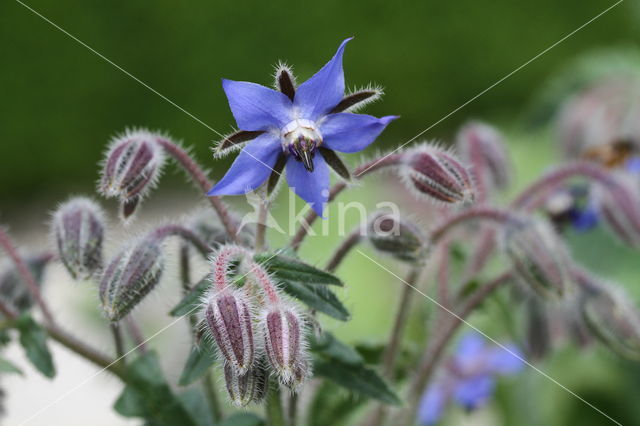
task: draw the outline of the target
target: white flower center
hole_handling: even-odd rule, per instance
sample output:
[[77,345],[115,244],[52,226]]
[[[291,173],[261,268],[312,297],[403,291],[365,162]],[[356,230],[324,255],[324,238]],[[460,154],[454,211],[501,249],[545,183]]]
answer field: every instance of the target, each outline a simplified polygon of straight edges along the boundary
[[304,119],[297,119],[290,122],[281,129],[281,138],[283,150],[293,156],[298,161],[302,162],[308,171],[312,172],[314,168],[313,163],[313,159],[315,155],[315,151],[322,143],[322,136],[315,123],[312,121]]

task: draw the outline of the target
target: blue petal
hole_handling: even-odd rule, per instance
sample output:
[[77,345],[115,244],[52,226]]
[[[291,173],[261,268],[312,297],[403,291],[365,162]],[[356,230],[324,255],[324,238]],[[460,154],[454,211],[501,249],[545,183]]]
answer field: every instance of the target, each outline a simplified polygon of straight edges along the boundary
[[345,88],[345,84],[342,64],[342,60],[345,44],[353,38],[348,38],[342,42],[333,58],[321,69],[309,79],[300,85],[296,90],[294,101],[294,105],[299,109],[301,118],[315,120],[322,115],[326,114],[338,104],[343,99]]
[[495,381],[490,375],[481,375],[460,381],[457,385],[454,391],[454,399],[466,409],[470,411],[475,409],[485,404],[492,395],[495,387]]
[[490,349],[486,356],[487,367],[488,371],[499,374],[514,374],[522,370],[524,366],[524,354],[514,345],[504,345],[505,349],[497,346]]
[[485,339],[477,333],[471,332],[462,337],[458,344],[455,355],[455,360],[458,366],[463,370],[471,369],[474,366],[484,357],[487,349]]
[[333,150],[346,153],[352,153],[361,151],[374,141],[390,122],[399,117],[395,116],[386,116],[379,119],[370,115],[347,113],[331,114],[321,121],[320,128],[325,146]]
[[279,139],[271,134],[267,133],[260,136],[245,146],[223,178],[209,191],[207,195],[237,195],[246,193],[259,187],[269,176],[276,161],[282,150]]
[[314,160],[314,172],[308,172],[305,168],[302,162],[296,161],[293,157],[289,156],[286,166],[286,174],[288,185],[293,189],[296,194],[308,203],[319,216],[323,217],[323,208],[328,199],[329,187],[329,168],[320,154],[316,153]]
[[625,168],[628,172],[630,172],[634,174],[640,174],[640,157],[636,156],[630,158],[626,161]]
[[240,129],[250,131],[265,130],[275,127],[280,128],[291,120],[292,103],[288,97],[282,93],[254,83],[229,80],[223,79],[222,84],[232,112],[237,124]]
[[571,223],[576,230],[581,232],[590,230],[597,226],[599,222],[599,213],[598,208],[593,204],[591,203],[581,210],[577,209],[572,209],[569,213]]
[[418,420],[421,425],[435,425],[441,417],[448,399],[448,393],[444,387],[439,383],[432,384],[423,395],[418,408]]

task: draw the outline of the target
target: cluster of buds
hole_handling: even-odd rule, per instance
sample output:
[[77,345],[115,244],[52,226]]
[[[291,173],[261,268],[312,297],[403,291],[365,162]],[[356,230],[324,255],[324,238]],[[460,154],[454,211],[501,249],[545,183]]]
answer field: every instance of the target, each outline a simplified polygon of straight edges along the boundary
[[400,174],[407,187],[419,198],[426,198],[439,204],[452,205],[460,204],[465,205],[471,203],[475,200],[475,188],[472,177],[467,167],[462,164],[454,155],[434,145],[422,144],[404,153],[402,162],[399,169]]
[[102,269],[103,262],[104,216],[101,209],[95,202],[88,199],[77,197],[61,205],[53,215],[51,227],[54,243],[61,261],[74,279],[89,279]]
[[396,259],[413,263],[425,261],[427,257],[429,246],[426,238],[420,228],[413,223],[409,221],[401,219],[397,214],[389,213],[378,213],[373,215],[368,224],[366,235],[368,239],[375,249]]
[[160,136],[144,130],[126,131],[123,135],[113,139],[103,161],[101,178],[98,191],[106,197],[118,198],[121,203],[121,214],[124,219],[128,218],[135,212],[138,205],[143,198],[155,185],[159,177],[165,161],[164,151],[158,142]]
[[567,294],[571,287],[571,278],[567,268],[571,260],[567,249],[551,225],[546,220],[526,217],[528,218],[514,218],[506,222],[503,229],[503,244],[504,250],[512,265],[514,274],[521,282],[535,294],[544,298],[557,298]]
[[106,316],[110,321],[117,322],[130,313],[159,282],[164,268],[164,261],[160,239],[149,237],[136,240],[115,256],[105,269],[102,276],[99,288],[99,294],[103,310]]
[[640,359],[640,313],[631,301],[630,297],[623,292],[621,288],[601,281],[585,273],[580,273],[576,280],[580,287],[580,303],[582,318],[597,339],[610,349],[622,356],[636,360]]
[[491,188],[501,189],[507,187],[510,180],[511,170],[502,135],[493,127],[480,122],[470,122],[462,127],[456,138],[456,146],[462,160],[471,165],[478,187],[487,192]]
[[[284,300],[272,278],[263,267],[255,262],[248,251],[238,246],[228,245],[222,247],[212,259],[212,288],[203,301],[204,324],[207,332],[214,340],[224,363],[224,376],[231,402],[242,407],[252,402],[259,402],[264,398],[271,374],[275,375],[280,383],[294,390],[309,376],[309,368],[303,318],[292,303]],[[234,279],[231,275],[232,270],[245,272]]]

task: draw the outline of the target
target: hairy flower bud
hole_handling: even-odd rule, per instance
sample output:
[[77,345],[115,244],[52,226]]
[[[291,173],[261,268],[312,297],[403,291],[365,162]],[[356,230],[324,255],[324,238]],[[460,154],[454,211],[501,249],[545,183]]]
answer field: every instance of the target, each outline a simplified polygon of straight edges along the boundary
[[151,238],[144,238],[119,253],[109,264],[105,269],[101,280],[99,292],[103,310],[108,319],[115,322],[126,316],[159,282],[164,268],[164,261],[161,247],[158,241]]
[[371,219],[367,230],[367,236],[372,245],[381,252],[392,256],[400,260],[411,262],[424,262],[426,258],[428,247],[425,236],[415,224],[403,220],[395,215],[391,214],[380,213]]
[[124,134],[113,139],[104,159],[99,191],[106,197],[118,197],[121,202],[121,214],[125,219],[132,215],[140,201],[157,182],[164,162],[164,153],[161,147],[157,142],[158,136],[145,130],[138,130],[134,131],[128,131]]
[[467,168],[451,154],[437,147],[430,145],[421,145],[405,153],[403,163],[400,169],[401,176],[408,188],[418,196],[426,198],[447,204],[466,204],[472,202],[475,198],[475,190],[471,176]]
[[302,319],[296,311],[290,308],[284,307],[266,311],[263,317],[263,326],[266,354],[271,367],[274,369],[282,383],[286,384],[296,380],[295,377],[296,373],[302,373],[301,367],[306,361],[306,342],[303,335],[303,326]]
[[487,188],[491,186],[498,188],[504,188],[509,184],[510,176],[510,167],[502,135],[493,127],[483,123],[477,122],[471,122],[462,127],[456,138],[457,149],[460,154],[461,159],[472,166],[477,179],[483,181],[483,187]]
[[59,257],[73,278],[87,279],[94,275],[103,265],[104,216],[99,206],[91,200],[84,198],[74,198],[60,206],[54,214],[51,226],[52,232]]
[[533,218],[509,220],[504,227],[504,249],[507,256],[511,261],[514,273],[521,281],[537,295],[544,297],[563,296],[569,289],[571,281],[566,268],[570,263],[570,258],[565,246],[548,222]]
[[249,303],[239,291],[228,289],[220,291],[215,291],[209,297],[204,309],[204,315],[207,328],[211,334],[227,364],[239,375],[244,375],[253,367],[254,363],[255,346],[251,311]]
[[610,349],[622,356],[632,359],[640,360],[640,313],[634,305],[630,302],[630,298],[619,288],[605,283],[592,281],[583,287],[581,302],[582,312],[585,323],[597,338]]
[[596,186],[595,197],[598,203],[602,217],[613,234],[625,243],[633,247],[640,247],[640,201],[639,190],[635,182],[623,175],[612,175],[612,180],[610,184],[605,186],[601,185]]
[[224,378],[228,394],[232,404],[238,407],[243,407],[252,402],[261,402],[266,395],[266,391],[268,387],[268,373],[264,367],[258,364],[243,374],[239,374],[230,364],[225,364],[224,369]]

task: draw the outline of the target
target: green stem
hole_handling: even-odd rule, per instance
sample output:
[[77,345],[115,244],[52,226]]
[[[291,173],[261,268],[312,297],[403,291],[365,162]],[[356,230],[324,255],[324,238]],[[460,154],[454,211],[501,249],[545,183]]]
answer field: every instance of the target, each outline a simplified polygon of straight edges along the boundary
[[116,354],[116,362],[125,365],[125,356],[124,345],[121,330],[118,323],[111,323],[110,326],[113,337]]
[[266,192],[263,190],[263,197],[261,197],[258,214],[258,220],[256,226],[255,248],[255,252],[259,253],[263,251],[265,246],[266,230],[266,223],[268,215],[269,202],[266,196]]
[[286,426],[284,413],[280,396],[280,392],[279,385],[275,385],[270,387],[269,393],[266,404],[266,414],[269,426]]
[[333,273],[341,263],[353,247],[358,244],[362,237],[362,235],[359,226],[348,235],[335,252],[327,264],[325,268],[327,271]]

